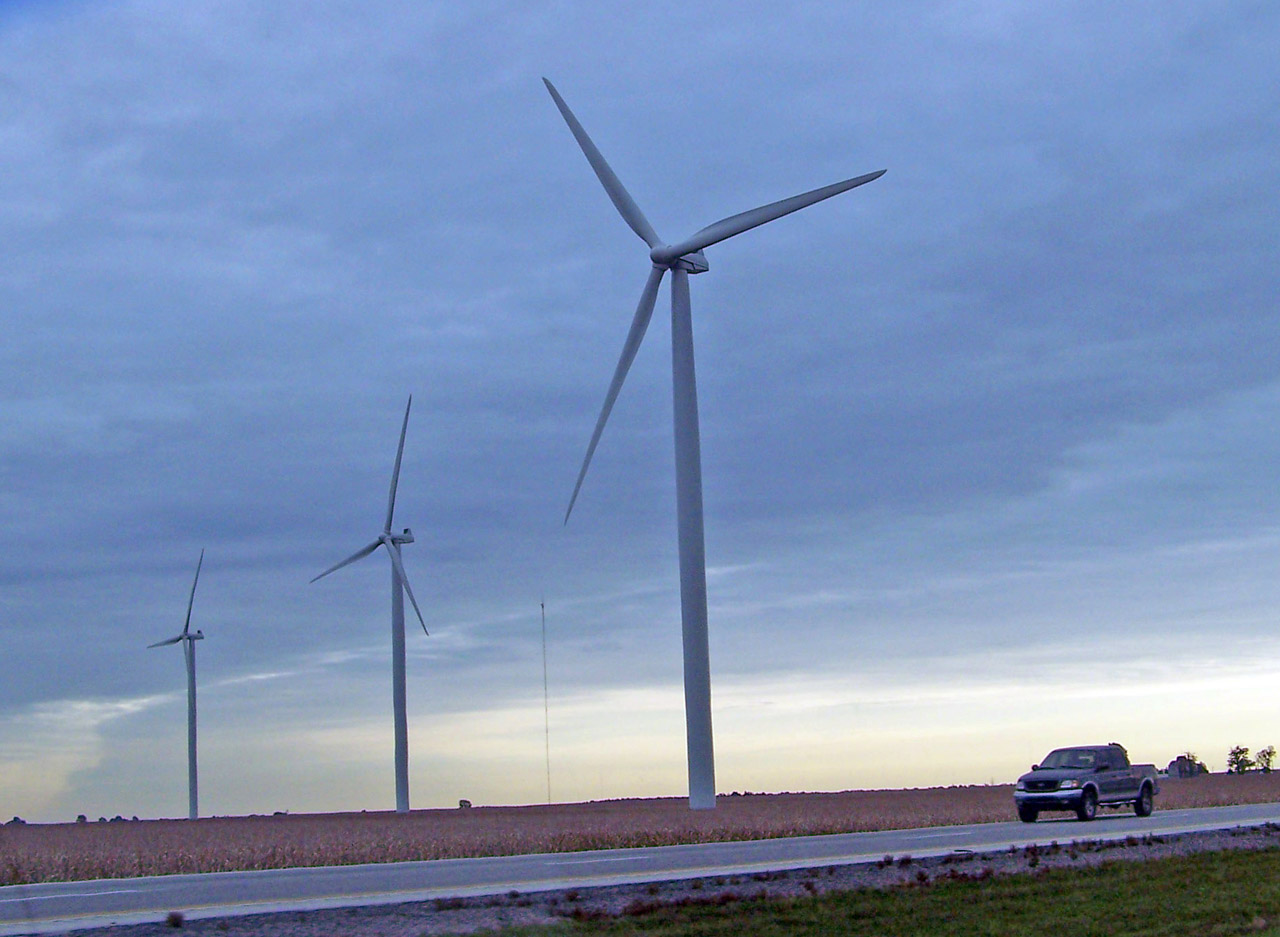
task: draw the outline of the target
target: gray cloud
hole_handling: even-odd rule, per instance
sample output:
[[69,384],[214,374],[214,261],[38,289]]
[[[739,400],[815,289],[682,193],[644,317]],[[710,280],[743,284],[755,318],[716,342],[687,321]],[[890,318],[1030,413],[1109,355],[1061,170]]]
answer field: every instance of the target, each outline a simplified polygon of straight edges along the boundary
[[[142,727],[131,703],[177,692],[181,662],[144,648],[178,624],[196,555],[209,551],[194,615],[210,637],[199,650],[211,697],[280,698],[279,743],[300,750],[354,712],[382,718],[388,572],[373,560],[309,587],[309,577],[370,539],[380,522],[401,406],[415,394],[397,518],[418,536],[405,558],[434,633],[411,642],[426,710],[510,715],[540,692],[538,600],[548,601],[554,691],[581,701],[674,686],[679,666],[665,292],[568,528],[560,526],[567,497],[647,269],[642,246],[616,216],[540,85],[553,78],[660,232],[671,239],[745,208],[877,167],[890,172],[875,184],[710,249],[711,272],[694,280],[716,672],[736,688],[783,670],[819,683],[873,656],[891,668],[963,654],[980,660],[1017,636],[1035,650],[1147,627],[1190,661],[1206,628],[1249,648],[1275,606],[1267,563],[1274,557],[1276,360],[1277,13],[1256,2],[1214,7],[912,3],[894,11],[710,4],[689,30],[670,28],[686,8],[543,3],[516,13],[498,3],[445,11],[413,4],[160,4],[8,4],[0,15],[0,213],[5,337],[0,346],[0,661],[0,726],[91,702],[111,714],[73,748],[77,784],[122,791]],[[248,733],[249,705],[225,705],[208,731]],[[352,766],[315,803],[356,801]],[[261,808],[281,802],[264,777]]]

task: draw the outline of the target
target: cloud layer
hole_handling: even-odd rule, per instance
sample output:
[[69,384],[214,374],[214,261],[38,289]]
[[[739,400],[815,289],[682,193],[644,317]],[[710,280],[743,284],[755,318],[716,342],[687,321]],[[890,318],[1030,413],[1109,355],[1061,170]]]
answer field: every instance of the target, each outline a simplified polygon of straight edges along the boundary
[[567,527],[562,513],[649,262],[615,213],[541,86],[551,76],[660,233],[672,239],[751,206],[881,167],[884,179],[708,250],[712,271],[692,280],[702,425],[716,718],[721,790],[948,783],[1008,778],[1074,730],[1123,740],[1147,761],[1269,743],[1277,559],[1277,224],[1280,13],[1250,1],[1203,7],[912,2],[893,11],[758,4],[629,7],[569,2],[441,8],[379,3],[8,3],[0,13],[0,282],[5,283],[0,377],[0,809],[32,818],[180,814],[185,803],[181,655],[145,647],[175,630],[200,548],[208,550],[199,594],[203,801],[211,812],[385,808],[391,800],[387,570],[378,556],[310,586],[306,580],[377,534],[404,398],[415,394],[396,519],[418,536],[404,555],[433,637],[409,636],[414,806],[545,797],[539,602],[548,608],[553,788],[558,800],[684,790],[666,291]]

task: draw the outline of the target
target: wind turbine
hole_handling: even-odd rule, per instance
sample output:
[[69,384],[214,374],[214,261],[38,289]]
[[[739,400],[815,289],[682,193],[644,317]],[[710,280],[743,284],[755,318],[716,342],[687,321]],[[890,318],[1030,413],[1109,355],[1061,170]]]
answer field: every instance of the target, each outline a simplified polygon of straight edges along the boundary
[[189,819],[194,820],[198,817],[197,725],[195,641],[204,639],[203,631],[198,629],[194,634],[190,632],[190,623],[195,592],[202,564],[204,551],[202,548],[191,589],[185,623],[182,632],[173,638],[149,645],[148,649],[182,643],[186,666],[188,690],[188,767],[189,789]]
[[706,272],[709,268],[703,249],[743,232],[879,178],[885,170],[869,173],[725,218],[672,245],[660,238],[550,81],[543,79],[548,91],[614,205],[631,229],[647,244],[652,265],[583,461],[565,516],[566,524],[613,406],[646,331],[655,306],[659,286],[666,271],[671,271],[674,434],[688,770],[690,809],[712,809],[716,805],[712,735],[700,447],[688,275]]
[[380,546],[386,548],[391,565],[392,657],[395,763],[396,811],[403,814],[409,812],[408,768],[408,745],[405,676],[405,621],[403,597],[407,593],[425,633],[429,634],[405,572],[400,551],[401,545],[414,542],[412,531],[405,527],[401,533],[391,532],[399,476],[412,398],[410,394],[405,411],[391,481],[385,522],[382,532],[375,541],[313,578],[313,583],[335,571],[375,552]]

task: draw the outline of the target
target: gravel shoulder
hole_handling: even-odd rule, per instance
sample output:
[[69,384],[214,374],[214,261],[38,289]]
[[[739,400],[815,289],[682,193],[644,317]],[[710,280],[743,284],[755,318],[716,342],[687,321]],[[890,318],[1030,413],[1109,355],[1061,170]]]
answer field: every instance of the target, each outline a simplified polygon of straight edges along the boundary
[[370,907],[201,919],[75,931],[82,937],[170,937],[177,932],[202,937],[335,937],[411,937],[464,934],[516,925],[547,925],[570,918],[620,917],[643,913],[660,905],[687,902],[718,904],[761,897],[800,897],[867,888],[891,888],[953,878],[979,879],[1029,873],[1049,868],[1094,866],[1104,862],[1141,861],[1215,850],[1257,850],[1280,846],[1280,827],[1271,826],[1169,836],[1132,837],[1124,841],[1102,842],[1085,839],[993,853],[958,852],[947,856],[923,859],[889,855],[877,862],[741,876],[704,878],[661,883],[407,903]]

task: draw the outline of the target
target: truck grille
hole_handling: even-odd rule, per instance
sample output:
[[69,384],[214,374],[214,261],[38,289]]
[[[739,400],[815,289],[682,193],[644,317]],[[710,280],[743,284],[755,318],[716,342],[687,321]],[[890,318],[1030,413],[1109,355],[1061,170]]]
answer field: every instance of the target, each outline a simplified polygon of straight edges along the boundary
[[1045,792],[1054,791],[1058,789],[1059,782],[1056,780],[1029,780],[1025,782],[1025,790],[1035,792]]

